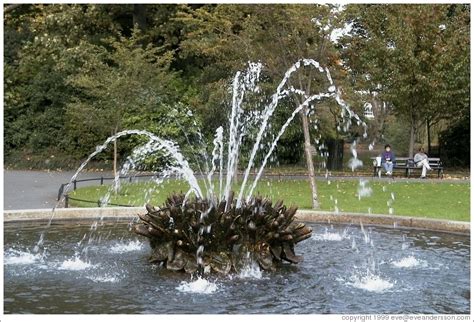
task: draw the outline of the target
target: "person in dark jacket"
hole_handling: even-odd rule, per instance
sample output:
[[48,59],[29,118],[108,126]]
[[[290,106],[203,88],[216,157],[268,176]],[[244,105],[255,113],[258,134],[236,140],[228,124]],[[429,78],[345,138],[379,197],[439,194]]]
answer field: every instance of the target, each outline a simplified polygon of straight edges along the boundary
[[385,170],[387,175],[390,176],[392,175],[394,163],[395,163],[395,155],[391,149],[391,147],[389,144],[385,145],[385,150],[382,154],[381,157],[381,161],[382,165]]

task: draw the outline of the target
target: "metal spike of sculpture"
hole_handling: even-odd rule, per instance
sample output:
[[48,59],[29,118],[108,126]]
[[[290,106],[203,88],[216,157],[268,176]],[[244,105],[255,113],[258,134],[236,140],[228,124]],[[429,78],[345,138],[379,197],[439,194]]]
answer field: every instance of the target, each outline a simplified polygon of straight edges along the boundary
[[232,203],[226,212],[225,200],[214,206],[208,199],[195,199],[187,200],[183,194],[174,194],[167,198],[162,208],[156,208],[147,204],[147,213],[139,216],[141,221],[134,226],[134,231],[138,234],[149,238],[152,251],[149,262],[162,264],[169,270],[192,273],[200,269],[226,274],[233,270],[238,272],[251,261],[257,262],[263,270],[275,270],[277,263],[284,260],[293,263],[299,263],[303,257],[295,255],[294,249],[295,245],[311,236],[312,229],[303,223],[294,221],[297,207],[286,208],[281,200],[274,204],[267,198],[256,197],[236,208],[236,199],[231,196]]

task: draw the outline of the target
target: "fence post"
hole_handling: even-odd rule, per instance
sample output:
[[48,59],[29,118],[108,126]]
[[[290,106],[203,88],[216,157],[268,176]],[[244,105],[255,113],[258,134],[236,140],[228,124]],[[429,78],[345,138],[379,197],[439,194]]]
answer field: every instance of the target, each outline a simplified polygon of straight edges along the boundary
[[130,175],[129,180],[130,184],[132,181],[132,177]]
[[61,184],[60,188],[58,192],[58,196],[57,201],[60,201],[62,195],[64,190],[64,184]]
[[68,208],[69,206],[69,197],[67,193],[65,196],[65,208]]
[[77,186],[77,182],[75,179],[73,182],[73,189],[76,190]]
[[100,180],[101,183],[99,184],[103,185],[104,181],[104,179],[102,175],[101,178],[101,182]]

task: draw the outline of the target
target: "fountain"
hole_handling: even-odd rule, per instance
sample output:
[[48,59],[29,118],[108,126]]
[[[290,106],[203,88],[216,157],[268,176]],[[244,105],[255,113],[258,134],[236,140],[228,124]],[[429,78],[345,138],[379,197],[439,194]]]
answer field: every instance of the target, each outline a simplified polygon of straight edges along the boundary
[[[302,259],[294,254],[294,245],[310,237],[312,229],[303,223],[295,223],[294,218],[296,207],[286,209],[281,200],[273,206],[269,199],[257,197],[243,203],[238,208],[236,199],[233,199],[231,207],[224,200],[214,207],[209,200],[198,199],[193,201],[187,200],[185,196],[175,194],[168,198],[163,208],[157,209],[149,205],[146,206],[148,213],[144,215],[140,215],[141,223],[134,226],[134,231],[138,234],[149,238],[152,251],[150,262],[164,264],[167,269],[175,271],[183,270],[188,273],[195,273],[200,266],[206,271],[212,271],[223,274],[227,274],[232,270],[239,272],[248,265],[247,261],[257,262],[262,269],[269,270],[275,270],[274,262],[283,260],[293,263],[299,263]],[[202,255],[205,248],[206,254]]]
[[[129,221],[106,220],[101,212],[92,220],[74,222],[55,220],[56,210],[64,200],[58,202],[45,226],[26,222],[5,225],[5,296],[4,305],[6,313],[469,313],[469,272],[470,242],[468,237],[449,234],[393,228],[365,227],[361,224],[344,226],[303,223],[295,220],[296,206],[285,207],[282,203],[253,193],[281,137],[294,118],[305,108],[314,115],[317,103],[324,99],[334,99],[341,109],[340,131],[347,131],[354,123],[364,128],[365,139],[367,126],[341,98],[341,91],[335,86],[328,69],[311,59],[302,59],[291,66],[267,103],[260,109],[245,108],[247,93],[258,93],[262,63],[249,63],[248,70],[236,73],[232,85],[232,103],[228,129],[217,127],[209,156],[208,150],[199,129],[194,129],[200,145],[193,145],[191,157],[186,157],[176,143],[142,130],[127,130],[110,137],[92,153],[78,169],[63,192],[68,193],[72,183],[91,160],[119,138],[134,135],[148,138],[146,144],[136,147],[126,159],[113,184],[100,201],[106,207],[113,192],[120,191],[120,177],[137,168],[146,157],[159,151],[169,160],[168,165],[155,180],[155,187],[145,192],[148,199],[165,180],[184,180],[189,188],[183,193],[174,193],[160,206],[145,205],[146,211]],[[314,95],[288,85],[288,81],[300,68],[312,68],[327,79],[327,90]],[[288,119],[267,143],[264,138],[279,102],[292,94],[302,95],[303,103],[295,108]],[[237,185],[235,173],[244,140],[253,142],[241,182]],[[357,193],[359,199],[371,197],[372,191],[367,181],[360,181]],[[363,163],[357,158],[356,140],[351,147],[352,157],[348,166],[354,170]],[[336,215],[339,211],[337,199],[331,195]],[[316,139],[317,151],[323,150],[323,143]],[[258,153],[263,154],[260,165],[256,166]],[[392,193],[389,206],[392,210],[395,197]],[[183,133],[190,146],[189,133]],[[251,169],[257,169],[252,180]]]
[[[263,269],[274,269],[273,261],[285,260],[297,264],[301,259],[294,254],[295,244],[311,236],[311,229],[302,223],[294,225],[293,218],[297,208],[286,208],[281,201],[272,208],[270,200],[253,197],[253,193],[268,161],[275,149],[280,138],[298,113],[315,102],[327,98],[334,98],[341,107],[341,116],[347,115],[346,132],[353,118],[366,129],[366,125],[348,106],[341,98],[333,83],[329,70],[312,59],[301,59],[290,67],[266,106],[261,113],[246,113],[243,106],[247,92],[257,92],[262,63],[250,63],[246,72],[237,72],[233,81],[232,106],[229,124],[227,150],[227,166],[224,170],[224,132],[222,127],[217,128],[213,145],[211,165],[204,149],[200,151],[207,173],[203,173],[201,165],[197,161],[197,167],[205,179],[202,188],[189,164],[176,143],[158,137],[152,133],[141,130],[128,130],[120,132],[109,138],[93,152],[79,168],[64,189],[67,194],[71,184],[91,159],[104,150],[112,142],[126,135],[146,136],[149,140],[145,145],[137,147],[127,159],[114,181],[113,191],[117,191],[120,182],[119,178],[125,174],[147,155],[161,151],[172,160],[172,165],[163,171],[163,176],[156,183],[161,183],[164,178],[176,173],[188,182],[190,188],[186,195],[172,196],[163,209],[155,209],[151,206],[147,206],[148,214],[140,217],[142,224],[135,226],[134,232],[149,238],[154,252],[150,260],[166,263],[166,267],[172,270],[184,270],[191,273],[199,268],[204,271],[208,271],[202,257],[205,249],[211,245],[219,245],[222,249],[211,251],[207,257],[213,258],[218,256],[225,269],[217,269],[217,264],[209,265],[215,271],[228,273],[231,267],[235,269],[240,265],[234,262],[229,264],[236,247],[242,253],[248,253],[254,257]],[[269,121],[280,101],[291,93],[296,93],[304,97],[304,101],[292,113],[268,147],[265,156],[251,185],[246,187],[258,151],[262,149],[262,139],[269,125]],[[312,68],[324,75],[328,82],[327,92],[311,95],[300,89],[288,86],[288,79],[301,68]],[[254,127],[257,132],[237,199],[231,189],[235,177],[234,173],[239,160],[241,144],[244,137],[248,137]],[[213,176],[219,163],[219,182],[218,189],[214,188]],[[101,200],[102,205],[107,205],[112,189]],[[44,239],[44,232],[34,250],[39,251]],[[54,216],[54,210],[49,223],[49,227]],[[355,152],[354,158],[361,165]],[[223,175],[225,169],[226,174],[225,181]],[[194,194],[194,201],[189,199]]]

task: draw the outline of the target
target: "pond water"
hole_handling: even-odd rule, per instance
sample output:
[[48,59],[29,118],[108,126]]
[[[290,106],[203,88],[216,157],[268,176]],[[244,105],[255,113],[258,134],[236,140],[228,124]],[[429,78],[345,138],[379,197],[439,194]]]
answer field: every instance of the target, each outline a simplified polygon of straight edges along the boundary
[[89,242],[91,222],[56,222],[48,230],[44,244],[44,254],[33,254],[32,250],[45,227],[45,223],[4,223],[4,313],[189,313],[380,313],[470,313],[470,241],[468,236],[426,231],[349,225],[309,224],[313,229],[313,237],[296,246],[296,253],[304,256],[304,261],[297,265],[283,265],[275,272],[262,272],[256,267],[249,267],[244,272],[223,277],[214,275],[203,278],[168,271],[147,261],[150,250],[146,240],[129,231],[129,222],[106,223],[97,228],[88,247],[84,248]]

